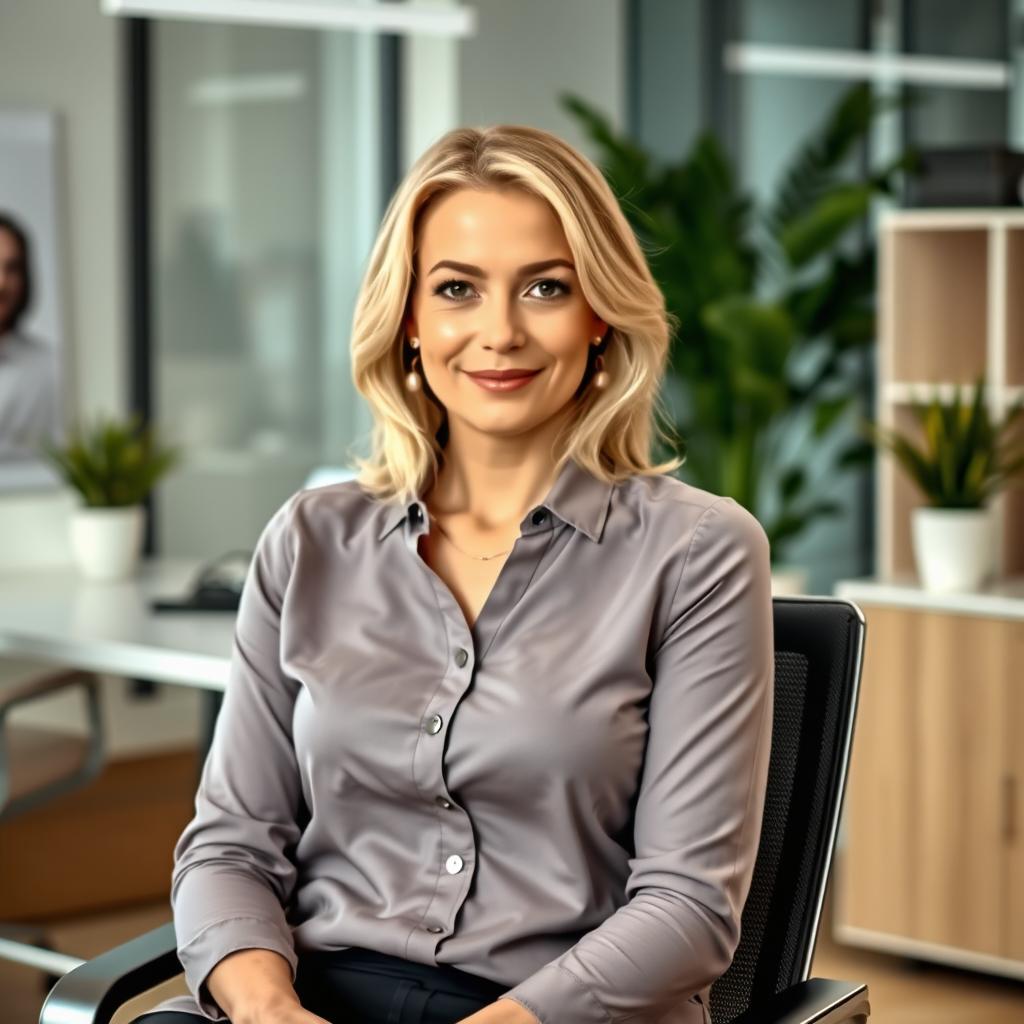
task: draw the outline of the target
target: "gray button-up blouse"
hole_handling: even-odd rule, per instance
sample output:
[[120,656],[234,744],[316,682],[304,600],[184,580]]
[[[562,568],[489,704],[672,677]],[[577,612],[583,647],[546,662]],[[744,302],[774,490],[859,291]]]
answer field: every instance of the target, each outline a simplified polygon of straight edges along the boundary
[[302,951],[359,946],[427,964],[447,964],[499,982],[545,1024],[700,1024],[707,1021],[708,987],[731,964],[758,844],[771,738],[774,650],[768,538],[757,519],[741,505],[664,474],[605,484],[570,459],[544,501],[530,511],[478,618],[471,628],[449,588],[418,554],[418,537],[430,529],[427,505],[381,503],[352,480],[296,493],[278,509],[261,533],[238,610],[228,687],[196,797],[195,813],[175,847],[171,897],[179,954],[191,996],[176,996],[159,1006],[226,1020],[203,983],[218,960],[243,947],[275,950],[295,969]]

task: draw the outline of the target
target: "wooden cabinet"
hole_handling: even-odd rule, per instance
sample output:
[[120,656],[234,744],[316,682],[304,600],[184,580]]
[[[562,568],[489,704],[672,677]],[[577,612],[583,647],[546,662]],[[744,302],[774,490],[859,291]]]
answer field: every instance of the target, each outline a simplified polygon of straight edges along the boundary
[[1024,978],[1024,839],[1020,827],[1024,789],[1024,588],[1018,579],[986,595],[928,595],[914,585],[845,580],[836,591],[859,604],[867,621],[863,672],[836,866],[833,932],[840,941]]
[[1005,949],[1017,961],[1024,962],[1024,623],[1018,623],[1010,639],[1008,674],[1016,679],[1010,686],[1006,706],[1007,713],[1003,723],[1005,748],[1009,770],[1003,782],[1007,852],[1005,871],[1006,932]]

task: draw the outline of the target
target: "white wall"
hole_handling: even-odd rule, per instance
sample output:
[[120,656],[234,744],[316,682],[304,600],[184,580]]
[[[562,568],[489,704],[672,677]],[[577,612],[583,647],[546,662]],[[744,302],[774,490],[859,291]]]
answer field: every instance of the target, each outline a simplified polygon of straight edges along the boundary
[[478,35],[461,43],[459,78],[460,122],[469,125],[492,123],[525,123],[556,133],[591,156],[596,156],[574,117],[562,108],[557,97],[564,91],[576,93],[610,117],[614,127],[623,128],[626,110],[626,64],[625,7],[623,0],[519,0],[474,0],[479,20]]
[[623,127],[626,111],[625,0],[518,0],[473,0],[478,22],[476,35],[458,41],[424,36],[408,40],[402,78],[405,116],[402,128],[401,153],[402,169],[406,170],[429,144],[451,127],[507,123],[529,124],[556,133],[595,159],[598,155],[573,118],[558,102],[562,91],[578,94],[609,116],[615,128]]

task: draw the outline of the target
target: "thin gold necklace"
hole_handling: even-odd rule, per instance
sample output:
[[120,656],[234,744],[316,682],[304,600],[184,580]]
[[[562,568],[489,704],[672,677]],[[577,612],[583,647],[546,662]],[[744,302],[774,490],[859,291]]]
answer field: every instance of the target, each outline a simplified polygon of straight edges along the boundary
[[456,550],[465,555],[476,560],[490,560],[510,553],[512,549],[494,554],[481,556],[469,553],[457,546],[435,517],[433,522],[441,533]]

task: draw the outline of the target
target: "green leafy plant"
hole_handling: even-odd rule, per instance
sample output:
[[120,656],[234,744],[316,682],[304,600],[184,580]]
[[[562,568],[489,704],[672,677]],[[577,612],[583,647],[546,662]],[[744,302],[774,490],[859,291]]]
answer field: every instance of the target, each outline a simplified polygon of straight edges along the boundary
[[[899,175],[914,170],[919,160],[912,150],[862,177],[842,169],[881,111],[905,101],[875,96],[866,84],[849,89],[786,169],[773,201],[763,210],[738,188],[732,165],[712,134],[704,133],[681,162],[656,167],[651,156],[628,138],[615,135],[606,119],[577,96],[562,94],[561,100],[601,151],[600,165],[647,255],[674,327],[665,383],[675,449],[658,442],[658,459],[686,454],[678,474],[699,487],[735,498],[762,522],[771,543],[773,562],[816,518],[837,514],[842,508],[808,475],[802,454],[781,455],[779,441],[791,424],[809,426],[812,443],[822,446],[839,434],[842,416],[860,395],[848,363],[874,341],[875,250],[869,239],[850,247],[852,229],[863,225],[874,197],[894,194]],[[835,450],[822,471],[826,479],[874,457],[872,446],[859,437]]]
[[1016,448],[1010,434],[1011,427],[1024,411],[1024,397],[1015,403],[998,426],[992,424],[984,397],[984,377],[979,375],[970,403],[962,402],[959,389],[955,389],[951,402],[941,402],[937,390],[930,402],[913,402],[910,407],[923,432],[924,446],[917,446],[912,438],[868,420],[861,420],[860,430],[871,442],[892,452],[905,472],[933,507],[970,509],[983,507],[991,496],[1024,468],[1024,439],[1019,439],[1020,447]]
[[71,430],[67,441],[61,446],[46,441],[42,448],[44,455],[57,467],[63,478],[81,494],[85,505],[93,507],[129,506],[142,502],[159,478],[179,462],[182,453],[179,447],[164,447],[157,442],[151,427],[142,427],[140,414],[134,413],[125,421],[100,415],[93,426],[78,426]]

